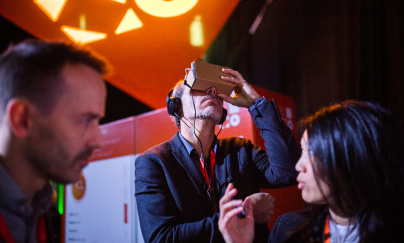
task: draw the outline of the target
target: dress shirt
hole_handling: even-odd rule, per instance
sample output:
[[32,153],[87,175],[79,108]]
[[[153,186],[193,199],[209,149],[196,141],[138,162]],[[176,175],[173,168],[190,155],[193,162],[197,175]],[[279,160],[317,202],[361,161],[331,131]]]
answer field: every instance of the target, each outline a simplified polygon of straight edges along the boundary
[[[33,243],[37,241],[37,224],[38,218],[48,210],[51,205],[53,192],[51,185],[47,183],[44,188],[35,194],[32,205],[28,201],[27,197],[15,181],[2,164],[2,159],[0,156],[0,211],[16,243]],[[3,243],[2,239],[0,237],[0,243]]]

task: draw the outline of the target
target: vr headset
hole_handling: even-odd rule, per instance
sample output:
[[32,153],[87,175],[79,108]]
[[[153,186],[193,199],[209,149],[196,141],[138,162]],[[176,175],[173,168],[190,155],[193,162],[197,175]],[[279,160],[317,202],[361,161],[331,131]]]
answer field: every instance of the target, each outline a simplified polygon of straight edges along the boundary
[[201,91],[205,91],[212,87],[215,87],[218,94],[227,94],[229,97],[233,90],[236,85],[230,82],[225,81],[221,79],[221,76],[233,77],[232,75],[221,72],[224,67],[220,66],[199,61],[193,61],[191,64],[191,69],[187,69],[188,71],[187,75],[185,76],[184,83],[187,86],[192,89]]

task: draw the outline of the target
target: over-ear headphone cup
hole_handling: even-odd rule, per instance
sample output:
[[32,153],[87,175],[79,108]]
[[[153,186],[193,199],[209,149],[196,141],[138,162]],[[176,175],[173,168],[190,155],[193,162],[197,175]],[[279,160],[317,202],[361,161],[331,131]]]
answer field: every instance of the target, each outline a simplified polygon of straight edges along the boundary
[[179,98],[175,97],[169,97],[171,98],[167,99],[167,111],[170,116],[175,116],[176,113],[179,116],[181,116],[182,112],[181,100]]
[[181,99],[176,97],[172,97],[173,89],[171,89],[168,94],[166,98],[167,107],[167,111],[170,116],[176,116],[174,115],[181,116],[182,112],[182,108]]
[[171,98],[168,98],[166,102],[167,102],[167,111],[170,116],[174,116],[173,107],[172,101]]

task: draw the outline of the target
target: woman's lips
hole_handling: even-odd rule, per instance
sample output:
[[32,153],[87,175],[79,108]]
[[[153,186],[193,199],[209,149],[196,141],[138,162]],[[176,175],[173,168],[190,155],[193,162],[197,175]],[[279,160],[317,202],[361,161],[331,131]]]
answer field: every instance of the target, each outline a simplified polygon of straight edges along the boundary
[[305,184],[304,182],[299,182],[298,185],[298,189],[300,189],[304,188]]
[[297,177],[298,185],[298,189],[302,189],[305,185],[305,182],[298,178]]

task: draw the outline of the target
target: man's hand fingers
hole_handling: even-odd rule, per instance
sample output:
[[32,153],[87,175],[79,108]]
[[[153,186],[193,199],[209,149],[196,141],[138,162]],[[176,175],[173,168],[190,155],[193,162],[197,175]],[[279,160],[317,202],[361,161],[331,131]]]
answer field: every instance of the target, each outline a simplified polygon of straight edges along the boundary
[[227,102],[233,104],[232,101],[233,103],[233,98],[224,94],[218,94],[217,96],[222,99],[222,100]]
[[222,69],[223,72],[231,75],[235,77],[233,78],[223,76],[222,79],[227,80],[229,81],[237,84],[242,82],[243,80],[244,82],[244,79],[241,74],[237,71],[230,69],[224,69],[226,68]]

